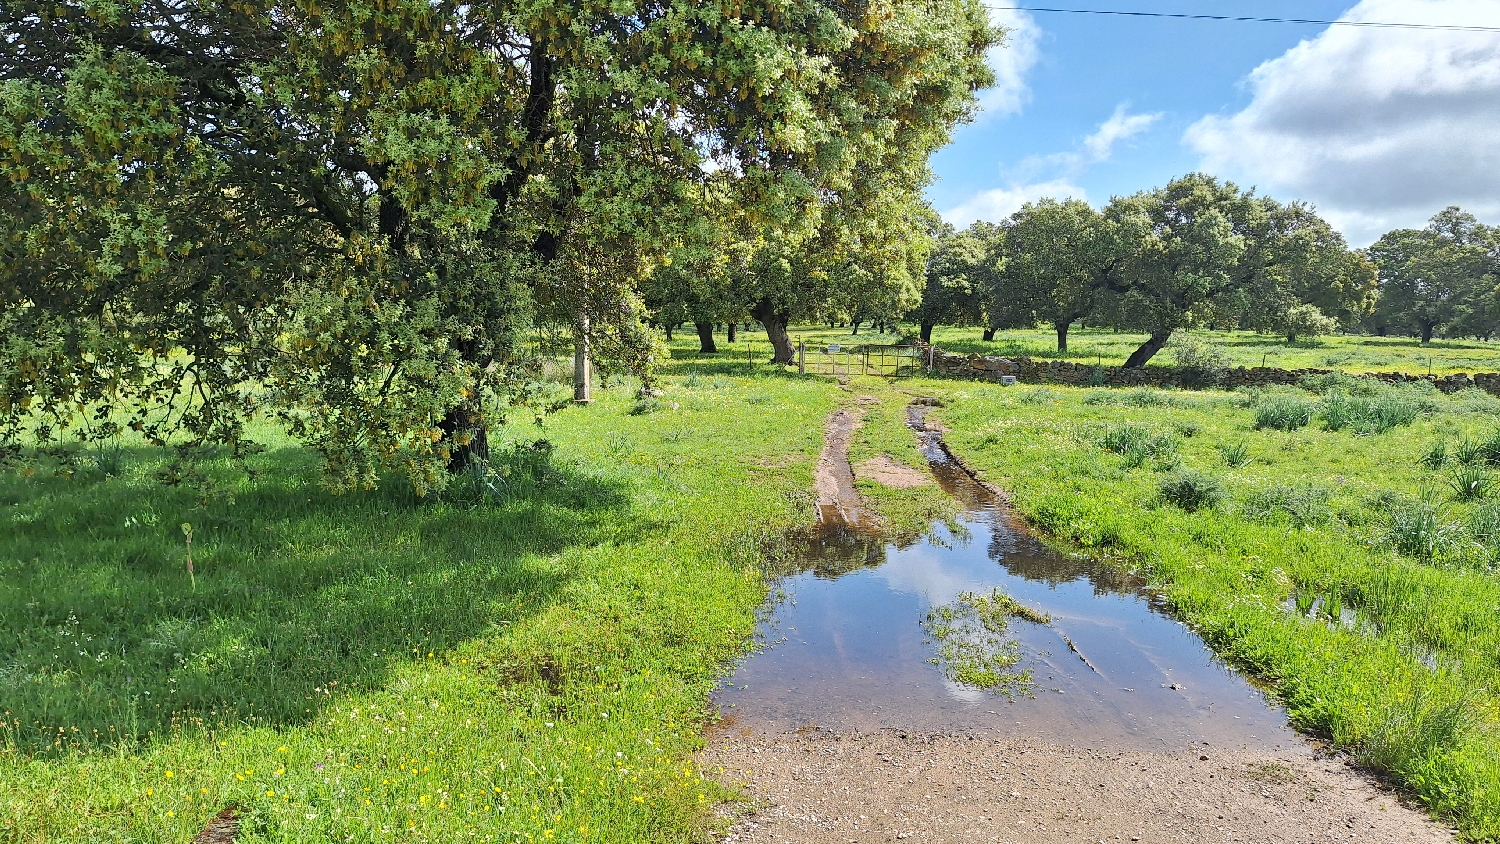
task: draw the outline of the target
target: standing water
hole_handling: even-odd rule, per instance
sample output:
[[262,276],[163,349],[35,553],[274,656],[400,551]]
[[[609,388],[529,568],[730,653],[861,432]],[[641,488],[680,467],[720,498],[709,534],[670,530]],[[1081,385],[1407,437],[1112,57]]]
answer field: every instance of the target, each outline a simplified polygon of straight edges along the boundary
[[[1215,657],[1198,636],[1167,615],[1137,581],[1085,559],[1062,554],[1030,536],[1003,503],[948,456],[937,433],[926,429],[918,407],[909,416],[937,482],[964,506],[953,525],[935,525],[922,539],[902,545],[847,530],[832,529],[810,542],[758,632],[765,647],[746,660],[715,695],[718,706],[738,727],[773,732],[810,727],[841,731],[870,731],[889,728],[926,732],[973,731],[1100,747],[1152,749],[1198,742],[1265,750],[1297,744],[1283,712],[1271,707],[1259,691]],[[971,593],[986,595],[997,589],[1050,617],[1049,625],[1012,618],[1007,633],[1016,640],[1022,660],[1015,668],[1031,670],[1031,688],[1013,696],[966,686],[946,678],[923,623],[929,611]]]

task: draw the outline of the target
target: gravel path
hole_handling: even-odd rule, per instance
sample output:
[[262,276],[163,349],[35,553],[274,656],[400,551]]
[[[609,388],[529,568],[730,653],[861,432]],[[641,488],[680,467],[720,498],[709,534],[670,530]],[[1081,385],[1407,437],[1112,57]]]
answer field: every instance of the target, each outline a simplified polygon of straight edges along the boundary
[[918,736],[887,731],[871,735],[839,735],[806,731],[774,737],[724,733],[712,737],[699,761],[723,783],[743,790],[750,803],[722,807],[731,827],[721,841],[748,844],[860,842],[1242,842],[1452,842],[1452,834],[1336,758],[1318,758],[1304,746],[1275,755],[1198,746],[1171,752],[1103,751],[970,736]]

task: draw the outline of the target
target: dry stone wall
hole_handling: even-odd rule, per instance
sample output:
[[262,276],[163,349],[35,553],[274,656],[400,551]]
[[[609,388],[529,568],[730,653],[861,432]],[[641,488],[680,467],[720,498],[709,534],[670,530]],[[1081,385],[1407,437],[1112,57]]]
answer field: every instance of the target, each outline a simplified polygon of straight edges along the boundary
[[[1004,376],[1014,376],[1018,382],[1083,386],[1099,383],[1113,387],[1147,386],[1164,387],[1202,387],[1200,373],[1169,366],[1126,369],[1118,366],[1097,366],[1064,361],[958,354],[931,347],[929,356],[933,370],[944,374],[998,381]],[[1328,374],[1336,370],[1316,369],[1285,369],[1261,367],[1236,367],[1223,370],[1214,386],[1224,389],[1252,386],[1295,385],[1308,376]],[[1475,386],[1494,395],[1500,395],[1500,373],[1457,374],[1446,376],[1415,375],[1395,372],[1365,373],[1369,377],[1392,383],[1429,381],[1446,394]]]

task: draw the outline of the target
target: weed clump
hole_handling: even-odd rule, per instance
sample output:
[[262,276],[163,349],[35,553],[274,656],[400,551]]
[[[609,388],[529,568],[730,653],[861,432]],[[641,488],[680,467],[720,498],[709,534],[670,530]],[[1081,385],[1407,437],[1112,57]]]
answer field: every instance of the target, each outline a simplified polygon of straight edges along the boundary
[[1291,431],[1308,425],[1311,421],[1317,405],[1308,399],[1288,394],[1265,394],[1258,399],[1253,407],[1255,430],[1270,429]]
[[1018,642],[1007,635],[1010,618],[1016,618],[1038,624],[1050,624],[1050,617],[1024,605],[998,589],[986,596],[966,591],[951,603],[931,609],[922,623],[929,639],[938,645],[938,655],[928,661],[941,666],[948,679],[973,687],[998,691],[1013,699],[1017,692],[1027,693],[1032,685],[1032,669],[1015,670],[1021,659]]
[[1248,464],[1249,460],[1248,445],[1242,441],[1235,443],[1226,443],[1218,446],[1218,451],[1227,466],[1231,468],[1239,468]]
[[1375,434],[1384,433],[1394,428],[1411,425],[1424,411],[1424,404],[1412,395],[1404,395],[1403,391],[1389,390],[1373,396],[1355,396],[1341,391],[1328,394],[1324,399],[1320,412],[1325,430],[1336,431],[1348,428],[1359,434]]
[[1226,496],[1222,483],[1215,477],[1194,471],[1183,469],[1175,472],[1162,480],[1159,486],[1159,492],[1162,499],[1167,502],[1189,512],[1211,509],[1219,505]]
[[1447,442],[1443,440],[1438,440],[1427,450],[1419,460],[1424,467],[1434,470],[1440,469],[1447,464],[1449,457]]
[[1175,466],[1178,444],[1175,438],[1167,434],[1157,434],[1135,425],[1125,424],[1107,429],[1098,443],[1104,450],[1122,455],[1124,467],[1131,469],[1140,467],[1148,460],[1155,459],[1165,465]]
[[1476,464],[1459,464],[1449,475],[1448,482],[1458,500],[1465,501],[1479,500],[1488,497],[1493,490],[1495,484],[1493,476],[1484,466]]
[[1392,509],[1387,526],[1387,537],[1390,544],[1398,553],[1424,561],[1429,561],[1441,556],[1456,543],[1461,530],[1457,524],[1446,520],[1440,508],[1433,500],[1425,499],[1398,505]]
[[1275,486],[1254,492],[1242,506],[1241,512],[1247,518],[1259,521],[1271,521],[1284,519],[1294,527],[1299,528],[1328,522],[1332,517],[1332,511],[1328,503],[1332,493],[1328,489],[1312,486]]

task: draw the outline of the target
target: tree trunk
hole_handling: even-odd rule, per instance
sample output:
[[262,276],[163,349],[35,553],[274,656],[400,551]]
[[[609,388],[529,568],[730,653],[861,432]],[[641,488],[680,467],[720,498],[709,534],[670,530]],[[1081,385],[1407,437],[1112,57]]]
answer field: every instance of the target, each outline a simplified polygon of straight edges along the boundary
[[923,343],[931,343],[931,335],[935,324],[924,322],[920,324],[920,338]]
[[1421,327],[1421,343],[1426,344],[1430,343],[1433,335],[1434,327],[1433,325],[1424,323]]
[[752,316],[764,325],[767,335],[773,347],[772,363],[791,365],[795,360],[795,350],[787,331],[789,314],[779,310],[767,299],[761,299],[752,311]]
[[592,403],[591,384],[591,367],[590,328],[589,319],[586,315],[582,317],[579,333],[575,341],[574,374],[574,401],[583,404]]
[[665,336],[667,341],[670,342],[673,340],[673,332],[674,326],[669,324],[665,326]]
[[737,323],[732,321],[727,324],[727,342],[732,343],[736,342],[736,333]]
[[1057,348],[1058,352],[1063,353],[1067,352],[1067,340],[1070,323],[1065,321],[1057,321],[1055,325],[1057,341]]
[[1295,344],[1296,340],[1296,333],[1288,333],[1286,336],[1288,345]]
[[857,337],[860,324],[861,324],[862,320],[851,320],[852,330],[852,335]]
[[982,336],[982,340],[986,342],[993,341],[996,331],[995,327],[988,327],[983,330]]
[[1142,368],[1158,352],[1165,346],[1172,333],[1170,329],[1154,333],[1137,349],[1132,353],[1124,364],[1124,368]]
[[451,473],[456,474],[487,460],[490,455],[486,429],[483,424],[479,408],[472,405],[462,405],[450,410],[438,424],[450,449],[447,470]]
[[700,342],[700,353],[705,354],[711,354],[718,352],[713,335],[713,323],[709,322],[694,322]]

